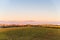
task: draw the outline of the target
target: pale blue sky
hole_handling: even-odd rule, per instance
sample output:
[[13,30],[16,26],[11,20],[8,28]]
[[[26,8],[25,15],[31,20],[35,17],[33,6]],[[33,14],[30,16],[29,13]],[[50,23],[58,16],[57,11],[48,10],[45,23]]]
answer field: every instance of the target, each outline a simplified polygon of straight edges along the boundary
[[0,0],[0,20],[9,21],[14,21],[12,20],[17,21],[27,20],[31,20],[44,21],[60,21],[59,17],[60,19],[60,0]]

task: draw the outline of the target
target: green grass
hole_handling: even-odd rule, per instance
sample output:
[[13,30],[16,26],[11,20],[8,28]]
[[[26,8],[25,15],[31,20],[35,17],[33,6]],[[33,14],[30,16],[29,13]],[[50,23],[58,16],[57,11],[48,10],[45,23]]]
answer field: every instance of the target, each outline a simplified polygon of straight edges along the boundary
[[[60,40],[60,29],[56,29],[48,28],[42,28],[38,27],[34,28],[35,27],[31,27],[29,28],[24,28],[20,29],[12,30],[1,32],[0,33],[0,40]],[[3,29],[2,28],[2,30],[3,30]]]

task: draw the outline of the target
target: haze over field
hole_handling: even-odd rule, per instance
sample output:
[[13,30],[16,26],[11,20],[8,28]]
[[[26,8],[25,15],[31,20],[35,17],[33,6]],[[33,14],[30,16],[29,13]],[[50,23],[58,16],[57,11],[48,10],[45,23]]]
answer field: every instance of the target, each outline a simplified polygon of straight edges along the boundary
[[[47,23],[47,24],[60,24],[60,0],[0,0],[0,23],[11,23],[12,24],[12,23],[15,23],[18,24],[21,23],[21,24],[27,24],[27,23],[29,24],[30,22],[31,24],[42,24],[43,23],[44,24],[44,23]],[[33,22],[29,21],[29,20],[33,20]],[[7,20],[8,22],[6,22]],[[21,20],[22,22],[20,22]],[[11,22],[11,21],[13,21]],[[28,21],[27,20],[28,20]]]

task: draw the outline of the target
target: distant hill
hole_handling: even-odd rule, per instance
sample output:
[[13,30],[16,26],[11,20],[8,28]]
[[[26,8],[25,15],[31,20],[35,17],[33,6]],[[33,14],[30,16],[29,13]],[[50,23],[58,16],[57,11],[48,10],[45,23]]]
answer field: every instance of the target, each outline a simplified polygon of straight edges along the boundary
[[13,21],[15,22],[11,21],[0,21],[0,24],[60,24],[60,22],[46,22],[34,21],[23,21],[17,22]]

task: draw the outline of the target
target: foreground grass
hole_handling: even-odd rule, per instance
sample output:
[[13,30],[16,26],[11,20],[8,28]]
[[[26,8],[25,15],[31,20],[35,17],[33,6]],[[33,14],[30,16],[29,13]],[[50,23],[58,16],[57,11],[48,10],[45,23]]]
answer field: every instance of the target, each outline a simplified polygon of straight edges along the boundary
[[38,28],[34,27],[28,27],[24,28],[10,28],[0,29],[0,30],[4,30],[0,32],[0,40],[60,40],[60,29],[56,29],[48,28],[44,28],[36,27]]

